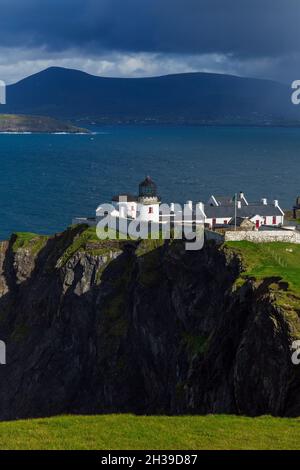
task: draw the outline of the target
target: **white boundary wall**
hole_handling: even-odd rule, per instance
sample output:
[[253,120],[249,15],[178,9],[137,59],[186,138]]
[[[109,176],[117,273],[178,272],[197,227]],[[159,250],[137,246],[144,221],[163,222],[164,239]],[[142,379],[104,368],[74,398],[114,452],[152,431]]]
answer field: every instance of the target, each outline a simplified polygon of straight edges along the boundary
[[285,230],[271,230],[269,231],[227,231],[225,234],[225,241],[242,241],[244,240],[257,243],[276,242],[284,242],[291,243],[300,244],[300,232]]

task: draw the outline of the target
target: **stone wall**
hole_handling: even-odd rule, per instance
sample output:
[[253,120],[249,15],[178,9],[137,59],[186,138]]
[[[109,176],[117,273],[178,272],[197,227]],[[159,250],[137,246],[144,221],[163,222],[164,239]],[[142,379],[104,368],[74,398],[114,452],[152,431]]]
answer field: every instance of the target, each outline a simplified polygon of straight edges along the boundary
[[268,231],[227,231],[225,235],[225,241],[240,241],[245,240],[257,243],[276,242],[284,242],[300,244],[300,232],[285,230],[272,230]]
[[205,240],[212,240],[216,242],[218,244],[222,244],[224,241],[224,235],[221,234],[217,232],[215,232],[211,230],[205,229]]

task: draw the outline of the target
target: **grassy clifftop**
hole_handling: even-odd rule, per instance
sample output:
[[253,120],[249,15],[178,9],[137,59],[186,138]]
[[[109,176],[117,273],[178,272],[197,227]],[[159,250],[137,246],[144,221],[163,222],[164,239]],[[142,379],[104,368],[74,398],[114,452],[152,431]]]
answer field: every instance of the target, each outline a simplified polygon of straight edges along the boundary
[[214,449],[212,450],[249,449],[269,450],[299,449],[300,435],[300,419],[275,418],[267,416],[258,418],[252,418],[223,415],[169,417],[163,416],[137,416],[124,414],[120,415],[85,416],[64,416],[52,418],[0,423],[0,449],[33,450],[37,449],[62,450],[140,450],[174,450],[178,449],[195,450]]
[[[279,278],[286,283],[286,289],[300,296],[300,245],[288,243],[254,243],[246,241],[239,242],[227,242],[223,245],[225,250],[229,250],[239,255],[242,260],[243,267],[243,271],[238,281],[241,284],[251,277],[259,281],[268,278]],[[118,240],[109,239],[109,233],[107,233],[108,240],[100,240],[97,236],[95,227],[82,227],[63,255],[65,261],[78,251],[88,252],[92,254],[100,254],[105,253],[110,250],[119,250],[124,243],[124,240]],[[39,251],[50,237],[27,232],[20,232],[13,235],[14,239],[13,250],[16,251],[20,248],[27,248],[34,254]],[[143,240],[139,245],[136,252],[137,256],[144,254],[156,248],[162,244],[162,240],[152,240]],[[69,230],[73,230],[71,226]]]
[[240,242],[226,242],[226,246],[239,253],[242,257],[245,271],[242,275],[242,278],[254,277],[258,280],[270,277],[281,277],[283,281],[287,282],[291,290],[299,292],[300,296],[300,245],[285,243],[255,243],[244,241]]
[[[268,278],[276,277],[281,278],[283,282],[287,283],[287,289],[300,295],[300,245],[288,243],[254,243],[246,241],[239,242],[225,242],[224,249],[238,254],[242,258],[243,270],[239,280],[241,283],[250,278],[254,278],[259,281]],[[110,250],[119,250],[126,240],[113,239],[109,239],[109,232],[106,235],[108,239],[102,241],[98,238],[94,227],[82,226],[82,230],[79,230],[76,236],[65,252],[65,258],[69,258],[78,251],[90,252],[92,254],[101,254]],[[34,252],[40,249],[49,237],[28,232],[18,232],[13,235],[14,239],[13,248],[15,252],[20,248],[27,248]],[[156,248],[162,244],[162,240],[152,240],[143,240],[139,245],[136,252],[138,256],[146,253]],[[71,226],[69,230],[73,230]]]
[[249,278],[255,282],[257,289],[265,288],[269,294],[269,298],[273,303],[281,309],[283,317],[287,325],[293,339],[300,339],[300,245],[285,243],[265,243],[257,244],[244,241],[242,242],[232,242],[226,243],[225,247],[238,253],[242,260],[243,266],[243,271],[236,282],[236,288],[241,287]]

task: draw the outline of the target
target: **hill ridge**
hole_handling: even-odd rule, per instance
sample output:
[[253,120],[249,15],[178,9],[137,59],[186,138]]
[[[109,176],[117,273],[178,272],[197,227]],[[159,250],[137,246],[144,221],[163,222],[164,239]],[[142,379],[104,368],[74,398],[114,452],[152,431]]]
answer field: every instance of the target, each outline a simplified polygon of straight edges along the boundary
[[7,105],[1,107],[1,111],[5,113],[40,115],[72,120],[91,120],[101,123],[149,122],[179,124],[265,125],[300,125],[300,110],[291,103],[291,91],[288,86],[275,81],[253,78],[246,78],[233,75],[197,72],[140,78],[101,77],[79,70],[60,67],[50,67],[7,87]]

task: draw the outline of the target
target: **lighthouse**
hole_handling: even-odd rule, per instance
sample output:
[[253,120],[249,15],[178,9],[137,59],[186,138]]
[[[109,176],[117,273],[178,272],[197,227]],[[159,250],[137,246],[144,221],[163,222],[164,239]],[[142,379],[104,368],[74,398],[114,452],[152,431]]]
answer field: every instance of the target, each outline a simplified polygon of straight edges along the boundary
[[[160,199],[157,193],[157,186],[150,176],[147,176],[139,185],[139,190],[138,195],[134,195],[127,193],[123,193],[113,196],[112,201],[112,209],[109,213],[113,217],[130,220],[135,219],[142,222],[152,222],[159,223],[160,219]],[[96,219],[103,216],[103,205],[100,205],[96,210]]]
[[139,185],[139,194],[137,200],[137,214],[136,218],[142,221],[151,221],[159,223],[159,213],[160,199],[157,193],[157,187],[155,183],[148,175]]

